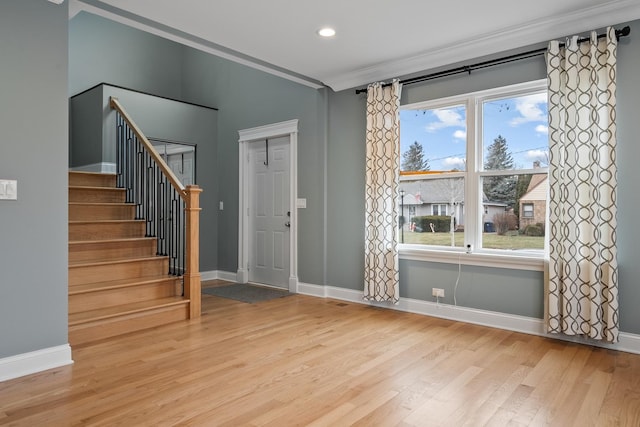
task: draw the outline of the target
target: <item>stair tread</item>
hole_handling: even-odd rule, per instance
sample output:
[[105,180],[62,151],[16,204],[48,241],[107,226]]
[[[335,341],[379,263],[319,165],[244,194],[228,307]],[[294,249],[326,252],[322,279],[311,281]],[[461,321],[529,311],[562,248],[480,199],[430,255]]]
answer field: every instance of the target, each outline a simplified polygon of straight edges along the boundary
[[143,219],[114,219],[116,220],[110,219],[96,219],[92,220],[70,220],[68,224],[80,224],[103,223],[107,224],[124,223],[132,223],[130,222],[139,223],[143,223],[147,222]]
[[75,170],[71,170],[67,172],[70,174],[84,175],[103,176],[116,176],[116,174],[115,173],[105,172],[82,171]]
[[152,256],[130,257],[110,259],[106,260],[89,260],[73,261],[69,261],[69,268],[105,265],[126,263],[130,263],[143,261],[158,260],[163,260],[168,259],[168,256],[158,255],[154,255]]
[[91,310],[69,314],[69,326],[73,326],[85,323],[107,319],[152,310],[158,308],[170,307],[172,306],[188,304],[189,300],[180,296],[169,297],[139,302]]
[[148,241],[155,240],[157,237],[130,237],[128,238],[119,238],[96,240],[80,240],[68,241],[69,245],[82,245],[93,244],[97,245],[106,243],[110,243],[123,242],[121,243],[144,241]]
[[133,203],[119,202],[78,202],[70,201],[68,205],[81,206],[129,206],[135,206],[135,204]]
[[69,286],[69,295],[74,295],[83,293],[94,292],[102,290],[122,288],[132,287],[145,284],[168,280],[179,280],[179,276],[165,275],[155,275],[153,276],[145,276],[134,278],[114,280],[107,281],[73,285]]
[[71,185],[67,188],[71,189],[69,190],[74,189],[91,190],[106,191],[125,192],[126,190],[127,189],[117,187],[113,187],[93,186]]

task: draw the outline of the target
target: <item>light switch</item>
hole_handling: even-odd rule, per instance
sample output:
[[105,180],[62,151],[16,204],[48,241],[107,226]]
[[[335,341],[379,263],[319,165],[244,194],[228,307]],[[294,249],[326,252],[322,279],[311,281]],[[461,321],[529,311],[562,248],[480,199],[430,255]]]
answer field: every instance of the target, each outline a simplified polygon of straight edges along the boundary
[[219,209],[221,212],[224,208],[224,204],[223,201],[219,201]]
[[296,201],[296,207],[299,208],[306,208],[307,206],[307,202],[306,198],[298,198]]
[[0,179],[0,200],[17,200],[17,180],[8,180]]

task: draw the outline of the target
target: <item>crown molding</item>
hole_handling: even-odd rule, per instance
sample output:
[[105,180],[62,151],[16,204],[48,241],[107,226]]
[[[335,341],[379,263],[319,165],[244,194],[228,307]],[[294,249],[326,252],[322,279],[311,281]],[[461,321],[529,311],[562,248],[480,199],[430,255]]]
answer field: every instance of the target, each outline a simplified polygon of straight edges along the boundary
[[430,50],[411,57],[377,64],[349,72],[321,78],[324,84],[337,91],[363,86],[375,81],[387,80],[452,64],[531,45],[545,43],[550,40],[630,21],[640,18],[640,3],[636,0],[622,0],[579,10],[570,13],[532,22],[528,24],[500,30],[472,39]]

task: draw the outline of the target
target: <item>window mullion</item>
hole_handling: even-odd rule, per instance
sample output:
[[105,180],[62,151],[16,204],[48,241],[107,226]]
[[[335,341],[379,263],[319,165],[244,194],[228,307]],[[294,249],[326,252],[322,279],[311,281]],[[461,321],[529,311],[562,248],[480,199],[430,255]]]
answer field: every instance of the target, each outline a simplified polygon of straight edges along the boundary
[[481,209],[481,197],[478,192],[479,187],[478,180],[479,179],[477,143],[480,134],[477,127],[478,120],[477,115],[476,101],[474,97],[469,97],[466,104],[467,114],[467,145],[466,149],[467,153],[467,175],[465,181],[465,207],[464,211],[465,219],[465,247],[470,245],[474,248],[479,247],[480,241],[479,225],[480,219],[479,213]]

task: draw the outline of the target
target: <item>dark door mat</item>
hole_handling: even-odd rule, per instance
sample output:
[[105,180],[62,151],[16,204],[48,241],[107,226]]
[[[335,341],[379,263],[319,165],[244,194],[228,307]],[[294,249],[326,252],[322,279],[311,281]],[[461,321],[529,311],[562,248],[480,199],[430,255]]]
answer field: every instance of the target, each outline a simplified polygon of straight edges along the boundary
[[201,292],[204,294],[231,299],[248,303],[256,303],[293,295],[293,294],[285,290],[281,290],[245,284],[234,284],[225,286],[204,288]]

